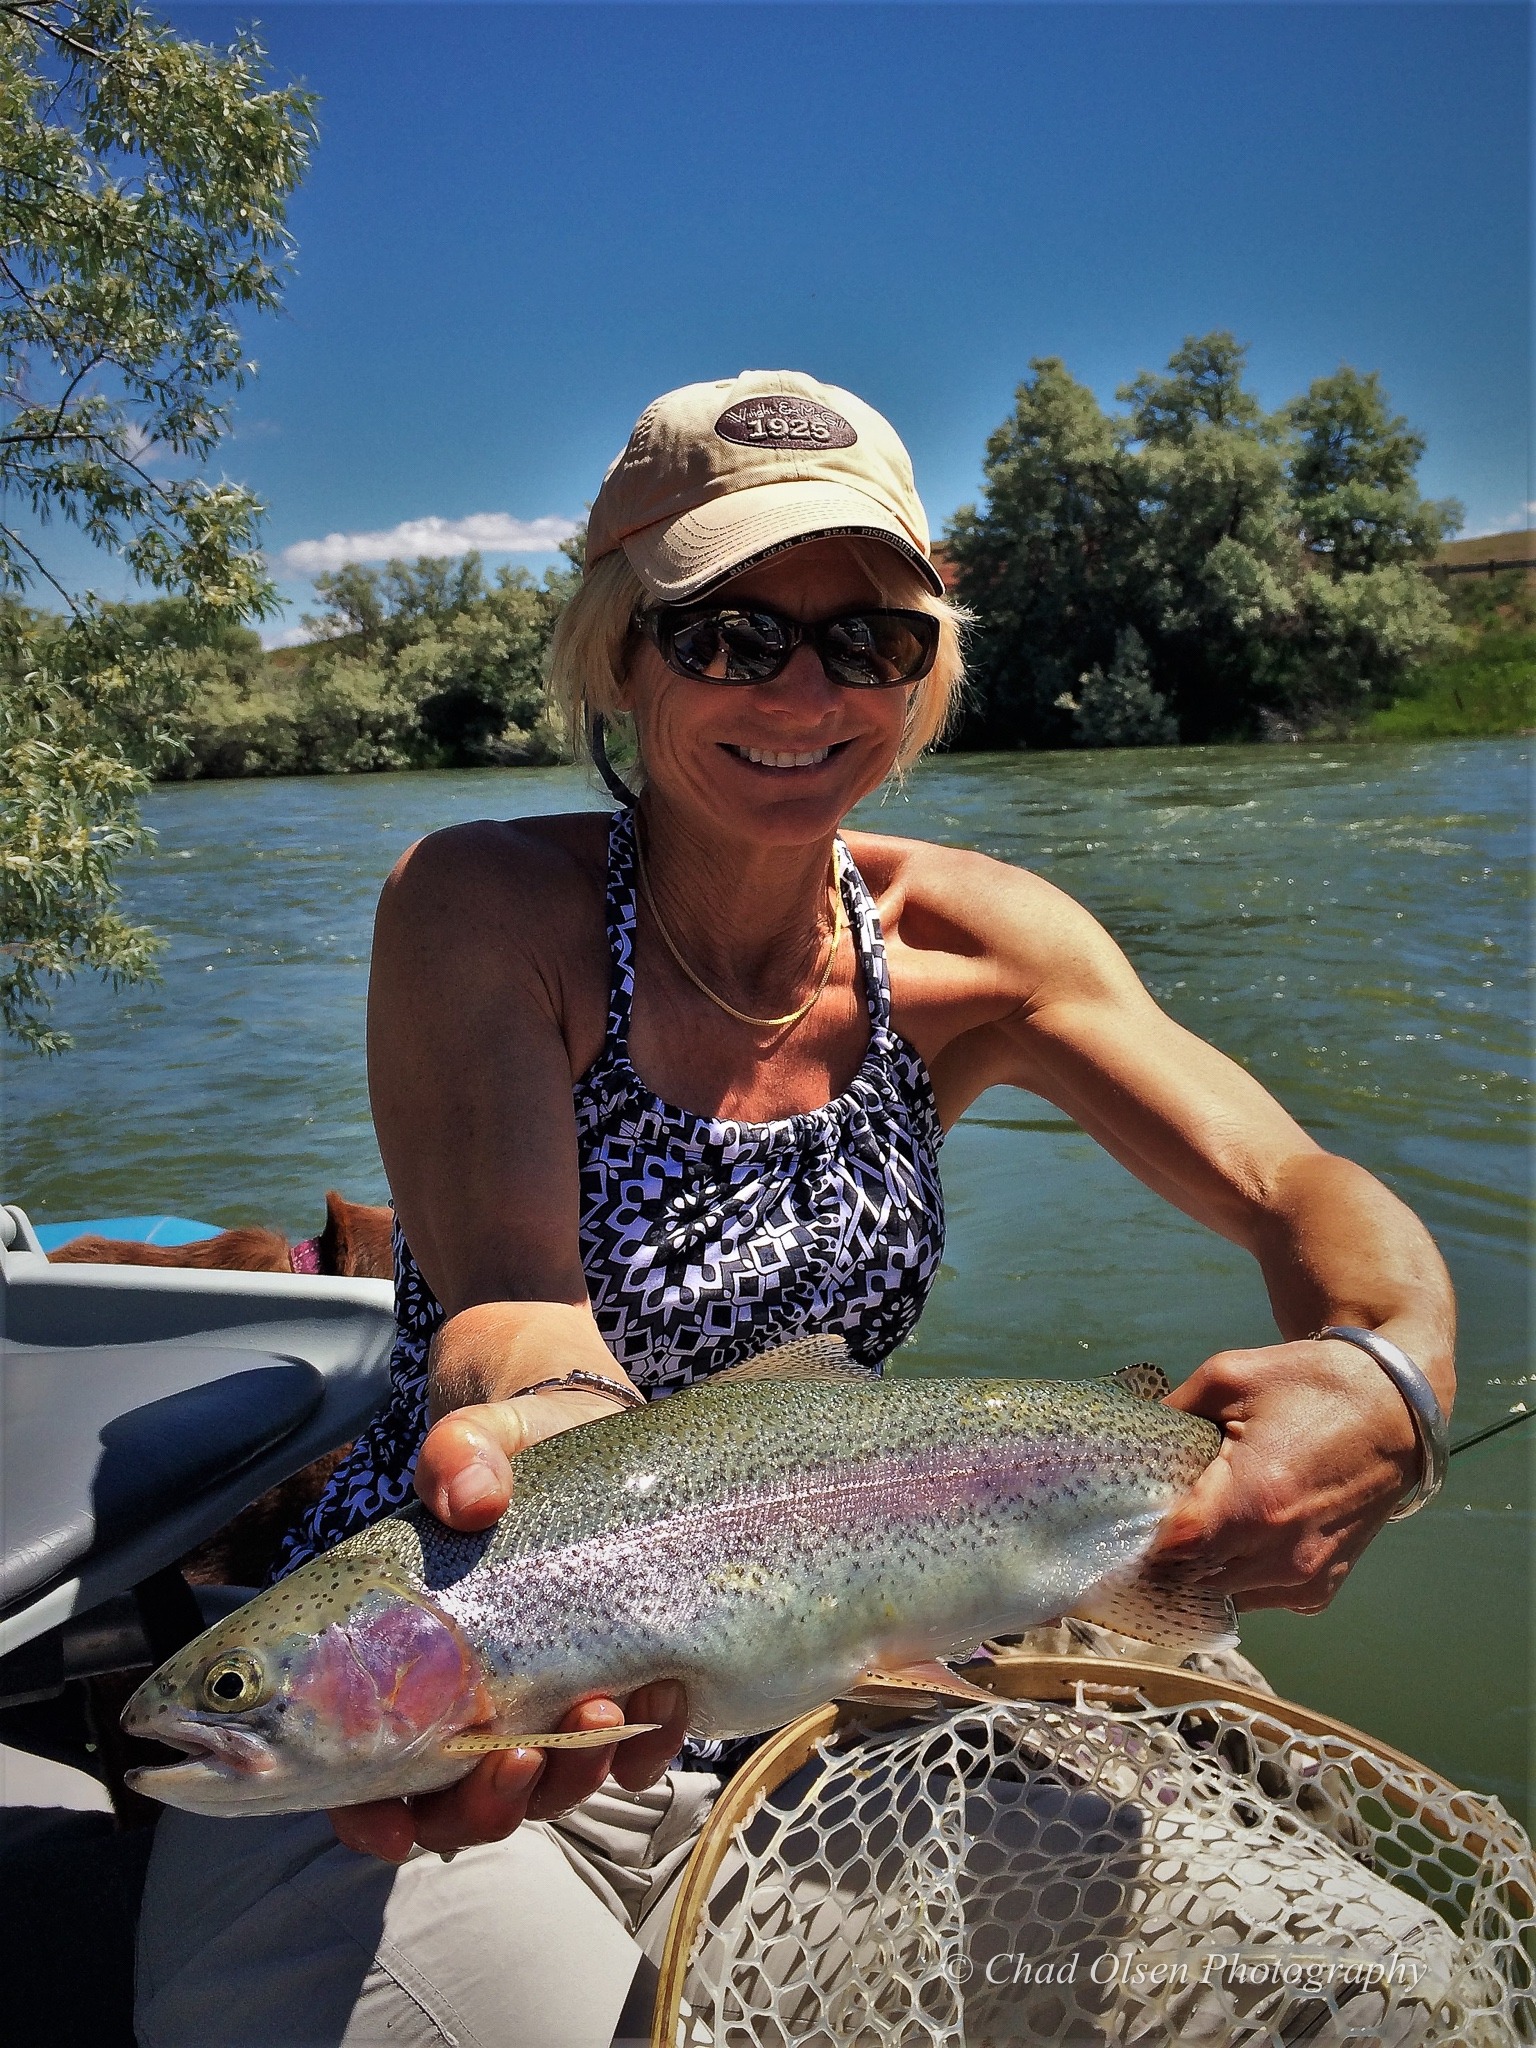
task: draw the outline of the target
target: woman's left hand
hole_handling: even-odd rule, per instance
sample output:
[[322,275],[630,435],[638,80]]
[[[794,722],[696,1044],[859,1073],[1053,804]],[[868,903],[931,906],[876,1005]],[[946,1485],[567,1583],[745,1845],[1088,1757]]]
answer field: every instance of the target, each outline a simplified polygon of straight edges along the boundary
[[1305,1613],[1321,1612],[1336,1594],[1352,1566],[1416,1479],[1419,1453],[1413,1423],[1401,1395],[1370,1358],[1340,1342],[1313,1340],[1219,1353],[1206,1361],[1168,1397],[1168,1405],[1209,1418],[1224,1428],[1224,1446],[1191,1491],[1164,1519],[1151,1555],[1158,1564],[1192,1565],[1201,1581],[1232,1596],[1239,1608],[1282,1607]]

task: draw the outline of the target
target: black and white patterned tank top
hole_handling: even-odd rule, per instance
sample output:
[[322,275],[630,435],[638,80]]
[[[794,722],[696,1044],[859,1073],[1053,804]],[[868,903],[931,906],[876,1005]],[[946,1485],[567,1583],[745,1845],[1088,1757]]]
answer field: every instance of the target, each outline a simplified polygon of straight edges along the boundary
[[[937,1158],[942,1136],[927,1069],[918,1053],[891,1028],[888,974],[876,908],[846,848],[837,845],[839,883],[862,971],[871,1034],[863,1061],[847,1091],[821,1108],[761,1123],[703,1116],[663,1102],[643,1085],[629,1058],[636,904],[634,813],[616,812],[609,836],[606,917],[612,967],[609,1008],[602,1052],[574,1089],[580,1172],[579,1246],[595,1320],[609,1350],[642,1390],[661,1396],[804,1334],[838,1332],[859,1360],[877,1368],[914,1328],[936,1275],[945,1239]],[[396,1324],[389,1399],[286,1544],[279,1569],[284,1572],[406,1501],[426,1424],[426,1356],[431,1337],[445,1316],[395,1226]]]

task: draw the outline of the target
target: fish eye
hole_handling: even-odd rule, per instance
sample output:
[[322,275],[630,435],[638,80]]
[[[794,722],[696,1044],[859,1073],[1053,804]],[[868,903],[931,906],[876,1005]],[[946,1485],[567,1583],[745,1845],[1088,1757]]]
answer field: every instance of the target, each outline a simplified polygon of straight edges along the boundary
[[203,1679],[203,1695],[208,1706],[218,1711],[233,1712],[248,1708],[258,1703],[266,1691],[262,1670],[255,1659],[243,1652],[235,1651],[220,1657],[210,1666]]

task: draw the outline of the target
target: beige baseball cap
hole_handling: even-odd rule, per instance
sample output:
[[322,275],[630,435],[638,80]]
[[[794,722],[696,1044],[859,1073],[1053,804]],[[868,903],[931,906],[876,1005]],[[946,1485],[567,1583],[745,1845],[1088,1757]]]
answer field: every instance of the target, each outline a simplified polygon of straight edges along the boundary
[[589,517],[586,554],[588,565],[620,548],[654,599],[671,603],[691,601],[740,572],[805,541],[839,534],[877,539],[897,548],[921,570],[937,595],[944,583],[929,559],[929,531],[907,452],[889,422],[854,394],[794,371],[745,371],[734,379],[685,386],[660,397],[641,415],[624,450],[608,472]]

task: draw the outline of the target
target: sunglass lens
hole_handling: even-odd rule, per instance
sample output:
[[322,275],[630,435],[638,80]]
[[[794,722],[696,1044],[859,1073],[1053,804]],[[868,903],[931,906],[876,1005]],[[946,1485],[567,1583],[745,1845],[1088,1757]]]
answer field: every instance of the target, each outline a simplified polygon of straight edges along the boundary
[[828,672],[837,682],[860,687],[881,687],[918,679],[931,667],[937,643],[937,622],[922,614],[880,613],[851,614],[832,621],[823,629],[823,658]]
[[782,624],[768,613],[719,610],[682,623],[671,633],[672,658],[685,673],[704,679],[740,684],[768,679],[783,667],[789,645]]

